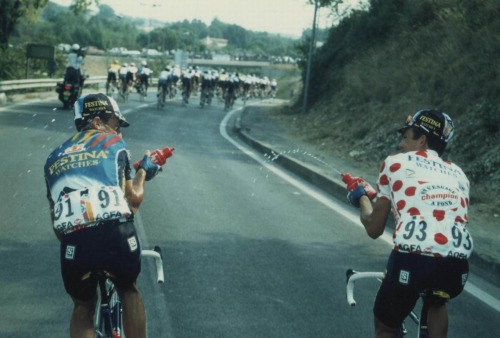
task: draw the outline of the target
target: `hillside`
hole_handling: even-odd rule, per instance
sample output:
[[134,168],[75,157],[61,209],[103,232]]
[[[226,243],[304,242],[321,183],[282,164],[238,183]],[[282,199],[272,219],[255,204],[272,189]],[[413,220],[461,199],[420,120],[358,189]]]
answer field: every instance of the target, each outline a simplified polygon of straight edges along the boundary
[[[471,202],[475,210],[493,222],[499,223],[500,203],[496,197],[500,189],[500,84],[498,80],[500,69],[500,3],[495,0],[476,1],[472,0],[443,1],[372,1],[376,3],[419,4],[422,8],[397,7],[403,19],[375,37],[370,35],[373,31],[367,22],[367,16],[380,14],[358,13],[351,22],[341,24],[337,30],[333,30],[327,45],[317,51],[313,68],[311,104],[307,113],[301,111],[302,103],[299,99],[273,115],[283,123],[299,138],[315,145],[317,149],[354,161],[365,168],[376,170],[385,156],[396,151],[400,136],[394,131],[403,124],[407,116],[423,108],[435,108],[448,112],[453,119],[456,127],[455,135],[443,157],[460,165],[471,180]],[[350,37],[362,37],[345,42]],[[356,42],[358,49],[351,47]]]

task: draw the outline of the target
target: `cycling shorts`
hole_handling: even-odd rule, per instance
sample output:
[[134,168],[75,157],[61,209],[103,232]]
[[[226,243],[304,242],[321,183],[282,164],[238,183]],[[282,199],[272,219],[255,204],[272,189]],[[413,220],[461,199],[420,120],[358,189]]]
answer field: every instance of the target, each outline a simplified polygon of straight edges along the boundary
[[130,222],[121,223],[117,220],[103,222],[99,225],[83,229],[63,236],[60,251],[61,271],[66,292],[73,297],[82,301],[88,301],[95,297],[97,282],[95,278],[82,278],[91,271],[100,271],[105,270],[114,276],[113,281],[117,287],[130,285],[136,281],[141,269],[141,248],[134,224]]
[[107,78],[107,82],[109,83],[112,82],[116,82],[117,78],[116,80],[116,73],[112,72],[108,72]]
[[165,78],[159,78],[158,81],[158,88],[162,87],[165,92],[167,88],[167,79]]
[[461,293],[467,280],[469,268],[467,260],[450,257],[442,258],[392,251],[388,261],[386,274],[377,294],[373,311],[376,318],[390,328],[397,328],[409,314],[416,304],[422,291],[429,290],[446,292],[452,299]]

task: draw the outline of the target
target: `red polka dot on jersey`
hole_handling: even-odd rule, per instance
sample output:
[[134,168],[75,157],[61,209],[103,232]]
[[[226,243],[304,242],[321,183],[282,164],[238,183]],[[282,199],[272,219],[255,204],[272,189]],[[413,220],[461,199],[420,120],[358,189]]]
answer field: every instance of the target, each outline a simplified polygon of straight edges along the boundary
[[395,163],[391,165],[389,169],[391,172],[395,172],[399,170],[401,167],[401,163]]
[[419,151],[416,153],[419,157],[420,156],[427,158],[428,156],[427,157],[427,152],[425,151]]
[[388,185],[389,183],[389,181],[387,175],[382,175],[379,180],[379,183],[382,185]]
[[413,208],[409,208],[407,212],[412,216],[415,216],[420,215],[420,212],[418,208],[412,207]]
[[403,200],[398,201],[396,204],[398,212],[399,211],[403,209],[406,205],[406,202]]
[[404,183],[400,180],[398,180],[393,184],[392,189],[394,191],[398,191],[402,188],[403,184]]
[[433,215],[438,221],[442,221],[444,219],[445,215],[445,211],[443,210],[437,210],[437,209],[433,211]]
[[385,162],[383,162],[380,168],[379,172],[383,172],[383,171],[385,168]]
[[446,244],[448,241],[448,239],[444,234],[440,233],[436,233],[434,237],[434,241],[439,244],[442,245]]
[[405,189],[405,195],[408,196],[414,196],[416,191],[416,187],[414,186],[412,186]]

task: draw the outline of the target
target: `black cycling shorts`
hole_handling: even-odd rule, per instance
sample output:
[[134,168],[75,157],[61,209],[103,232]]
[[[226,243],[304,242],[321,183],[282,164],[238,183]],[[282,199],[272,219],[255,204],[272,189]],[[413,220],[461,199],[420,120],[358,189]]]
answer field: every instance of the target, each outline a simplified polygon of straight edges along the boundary
[[421,255],[404,253],[393,251],[390,256],[387,265],[387,273],[381,285],[376,298],[374,308],[374,314],[382,323],[391,328],[397,328],[409,314],[418,300],[421,291],[425,290],[442,291],[448,293],[451,299],[455,297],[461,293],[467,280],[469,268],[467,260],[451,257],[443,258],[439,258]]
[[98,281],[94,278],[81,279],[87,272],[105,270],[117,278],[112,280],[118,287],[130,285],[136,281],[141,269],[141,248],[134,224],[130,222],[122,223],[118,221],[107,221],[99,225],[76,231],[63,236],[60,252],[61,268],[62,276],[67,293],[73,297],[82,301],[88,301],[94,298]]

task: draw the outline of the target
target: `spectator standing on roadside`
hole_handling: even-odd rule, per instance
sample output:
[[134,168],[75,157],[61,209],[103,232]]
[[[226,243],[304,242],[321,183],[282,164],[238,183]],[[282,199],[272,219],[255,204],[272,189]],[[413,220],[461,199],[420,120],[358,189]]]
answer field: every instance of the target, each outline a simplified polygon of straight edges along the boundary
[[460,167],[441,158],[444,151],[454,132],[454,125],[451,119],[446,113],[428,109],[419,111],[413,117],[409,116],[404,127],[399,130],[402,136],[399,146],[402,153],[388,156],[382,165],[377,184],[378,198],[373,206],[371,200],[376,194],[372,187],[364,180],[357,178],[345,181],[348,185],[348,198],[352,204],[360,209],[360,219],[370,237],[377,238],[383,234],[389,214],[392,210],[396,226],[393,236],[394,246],[387,263],[386,274],[376,297],[374,308],[376,337],[395,337],[396,330],[414,307],[421,291],[430,290],[423,299],[429,307],[428,316],[428,328],[430,337],[446,337],[448,326],[447,301],[457,296],[462,292],[468,277],[468,261],[473,249],[472,239],[466,227],[468,220],[469,192],[469,181]]

